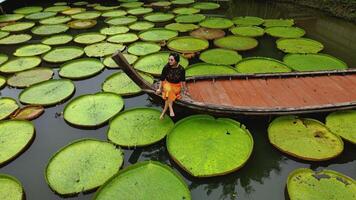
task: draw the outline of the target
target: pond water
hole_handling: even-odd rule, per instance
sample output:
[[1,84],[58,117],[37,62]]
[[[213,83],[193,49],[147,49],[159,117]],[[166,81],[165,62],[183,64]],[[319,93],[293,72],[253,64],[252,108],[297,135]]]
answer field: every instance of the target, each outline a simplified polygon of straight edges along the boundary
[[[175,164],[170,158],[167,152],[164,141],[145,148],[129,149],[124,149],[125,158],[123,168],[137,162],[147,160],[156,160],[169,165],[183,177],[190,188],[193,199],[215,200],[220,199],[270,199],[277,200],[288,199],[285,188],[287,176],[292,170],[302,167],[318,170],[328,168],[339,172],[356,179],[356,147],[346,142],[343,153],[337,158],[326,162],[310,162],[298,160],[281,153],[268,142],[267,133],[267,126],[274,117],[258,117],[230,116],[246,125],[252,134],[255,142],[253,153],[245,166],[236,172],[221,177],[197,179],[190,176]],[[33,121],[36,128],[36,136],[33,142],[27,150],[14,160],[0,168],[0,173],[13,175],[21,181],[24,187],[27,200],[58,199],[92,199],[94,192],[83,194],[77,196],[64,198],[53,193],[47,184],[44,177],[44,170],[50,157],[62,147],[75,140],[83,138],[96,138],[102,140],[106,140],[107,125],[94,129],[79,129],[68,125],[60,115],[68,101],[56,106],[47,108],[42,116]],[[218,10],[209,13],[213,15],[228,17],[250,15],[258,16],[264,18],[295,18],[298,26],[306,30],[308,37],[322,42],[325,46],[324,52],[339,58],[347,63],[349,67],[356,67],[356,60],[354,56],[356,51],[356,25],[324,14],[317,11],[294,5],[268,2],[248,1],[221,1],[222,7]],[[118,70],[105,70],[98,75],[85,80],[75,81],[76,91],[72,99],[77,96],[101,91],[101,83],[111,74]],[[258,48],[252,51],[242,53],[243,57],[252,56],[263,56],[281,59],[285,54],[275,49],[275,39],[265,36],[260,38]],[[125,98],[125,109],[133,107],[156,107],[160,109],[160,105],[154,104],[145,93],[136,97]],[[26,1],[26,5],[20,5],[12,1],[3,8],[8,12],[20,6],[39,5],[44,7],[54,4],[49,1]],[[16,99],[22,90],[6,87],[1,90],[1,97],[12,97]],[[0,46],[0,53],[12,54],[19,45]],[[327,113],[306,115],[324,122]],[[174,121],[194,113],[184,113],[180,111]],[[28,43],[40,43],[40,37],[36,36]],[[104,26],[103,22],[99,20],[94,32]],[[71,30],[66,33],[75,35],[85,31]],[[55,74],[54,79],[58,78],[58,68],[54,68]],[[43,66],[57,67],[59,66],[43,63]]]

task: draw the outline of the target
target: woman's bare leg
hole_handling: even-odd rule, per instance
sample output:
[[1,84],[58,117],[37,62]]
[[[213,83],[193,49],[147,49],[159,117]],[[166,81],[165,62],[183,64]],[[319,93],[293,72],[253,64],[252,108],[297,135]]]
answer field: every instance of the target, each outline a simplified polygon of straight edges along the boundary
[[163,108],[162,112],[160,116],[160,119],[163,119],[164,116],[166,111],[167,111],[169,105],[168,104],[168,100],[165,101],[164,110]]
[[175,115],[172,104],[173,104],[173,102],[169,100],[168,101],[167,99],[170,113],[171,118],[172,117],[176,116]]

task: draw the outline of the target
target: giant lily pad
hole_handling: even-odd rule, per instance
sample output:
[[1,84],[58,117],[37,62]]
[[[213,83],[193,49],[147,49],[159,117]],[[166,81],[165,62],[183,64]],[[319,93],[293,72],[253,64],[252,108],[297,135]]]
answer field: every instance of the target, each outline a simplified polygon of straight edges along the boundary
[[113,11],[108,11],[103,13],[102,16],[103,17],[119,17],[124,16],[128,13],[126,11],[122,10],[111,10]]
[[161,46],[155,43],[151,42],[135,42],[135,43],[129,46],[128,48],[128,52],[131,54],[139,56],[143,56],[149,54],[157,52],[161,49]]
[[67,16],[57,16],[53,17],[45,19],[38,21],[42,24],[51,25],[56,24],[60,24],[65,23],[71,20],[71,17]]
[[183,37],[178,37],[171,40],[167,43],[167,47],[172,50],[177,51],[183,53],[192,53],[201,51],[207,49],[209,46],[209,42],[206,40],[198,38],[187,36]]
[[145,21],[138,21],[134,23],[129,26],[130,29],[132,30],[141,31],[149,29],[154,27],[155,26],[154,23],[149,22]]
[[300,199],[307,200],[323,199],[346,200],[346,199],[351,200],[355,198],[356,194],[356,185],[355,180],[342,174],[332,170],[324,170],[316,172],[312,170],[305,168],[300,168],[291,172],[288,176],[287,185],[287,189],[289,196],[290,200],[296,200]]
[[0,23],[6,22],[10,22],[19,20],[23,18],[25,16],[22,14],[3,14],[5,15],[0,15]]
[[40,12],[44,9],[42,7],[38,6],[30,6],[26,7],[22,7],[14,10],[13,12],[17,14],[22,14],[26,15],[34,13]]
[[319,42],[311,39],[303,38],[285,38],[281,39],[276,40],[277,48],[286,53],[317,53],[323,49],[325,47]]
[[302,37],[305,33],[306,32],[302,29],[297,27],[270,27],[265,30],[266,33],[274,37],[285,38],[297,38]]
[[195,2],[195,0],[175,0],[171,1],[173,3],[171,4],[180,5],[184,5],[191,4]]
[[60,12],[70,9],[70,7],[65,5],[59,5],[57,6],[52,6],[45,9],[43,10],[46,12]]
[[86,1],[75,1],[77,2],[73,2],[73,5],[78,6],[82,6],[90,4]]
[[0,89],[6,85],[6,78],[0,75]]
[[129,28],[125,26],[109,26],[111,27],[106,27],[101,29],[100,32],[102,34],[109,35],[113,35],[127,33],[129,30]]
[[61,35],[56,35],[48,37],[49,38],[44,38],[42,41],[43,44],[50,45],[57,45],[66,44],[70,42],[71,40],[72,42],[73,37],[71,35],[63,34],[59,34]]
[[190,14],[195,14],[200,12],[200,9],[199,9],[192,7],[188,8],[182,7],[178,8],[173,9],[173,11],[172,12],[179,15]]
[[266,27],[283,26],[288,27],[293,26],[294,22],[294,20],[292,19],[265,19],[263,25]]
[[165,137],[169,131],[173,128],[174,124],[172,120],[168,117],[165,117],[162,121],[159,117],[161,113],[159,110],[151,108],[137,108],[133,109],[127,110],[119,114],[114,118],[110,122],[109,129],[107,134],[109,140],[118,145],[127,147],[146,146],[154,143],[159,141]]
[[9,35],[11,33],[4,31],[0,31],[0,39],[1,39]]
[[33,56],[42,54],[48,52],[51,48],[50,46],[43,44],[31,44],[33,45],[28,45],[18,48],[14,53],[14,55],[20,57]]
[[56,14],[56,12],[39,12],[37,13],[33,13],[25,16],[26,19],[33,20],[39,20],[55,16]]
[[69,27],[63,24],[57,24],[55,25],[43,25],[35,27],[31,30],[33,34],[40,35],[50,35],[65,32],[69,29]]
[[167,137],[167,148],[170,155],[183,169],[193,176],[198,177],[209,177],[227,174],[237,170],[243,166],[251,155],[253,147],[253,138],[245,126],[231,119],[223,118],[214,119],[213,117],[206,115],[194,115],[178,121]]
[[[168,63],[168,59],[170,52],[159,52],[153,54],[147,55],[141,58],[135,63],[134,68],[143,72],[145,72],[156,76],[160,75],[165,65]],[[178,63],[184,67],[188,67],[188,60],[181,56],[180,57],[180,63]]]
[[24,194],[24,192],[21,183],[15,178],[11,176],[3,174],[0,174],[0,199],[5,200],[23,200]]
[[225,48],[240,51],[249,50],[254,48],[258,45],[258,41],[256,39],[248,37],[238,36],[229,36],[220,38],[214,40],[214,45],[219,47],[221,48]]
[[139,33],[139,37],[141,40],[148,41],[157,42],[161,41],[165,41],[177,36],[178,36],[178,32],[176,31],[166,29],[162,28],[153,28]]
[[148,8],[138,7],[137,8],[133,8],[128,10],[127,12],[132,15],[141,15],[149,13],[150,13],[154,10],[152,8]]
[[121,96],[116,94],[112,93],[101,92],[103,93],[92,94],[79,96],[68,103],[64,109],[64,119],[68,122],[75,125],[88,127],[92,127],[102,125],[115,115],[120,112],[124,105],[124,102]]
[[277,118],[269,125],[268,132],[269,142],[270,140],[271,144],[283,152],[295,157],[306,160],[317,161],[328,160],[333,158],[339,155],[343,150],[343,143],[340,137],[334,134],[327,129],[323,124],[316,120],[310,119],[299,118],[295,116],[283,116]]
[[59,71],[59,75],[66,78],[73,79],[81,79],[85,78],[90,77],[98,73],[102,70],[103,70],[105,66],[98,60],[94,58],[81,58],[83,59],[73,60],[68,62],[62,65]]
[[70,28],[75,29],[87,29],[93,27],[97,24],[97,21],[95,20],[76,20],[72,21],[67,23],[67,24]]
[[194,24],[188,24],[174,23],[170,23],[172,24],[167,24],[165,27],[166,29],[173,30],[181,32],[186,32],[194,30],[198,28],[199,28],[199,26]]
[[90,57],[103,57],[114,53],[119,50],[120,51],[121,51],[126,47],[120,44],[114,44],[106,42],[100,42],[102,43],[93,44],[85,47],[84,50],[87,56]]
[[213,75],[223,75],[236,74],[238,73],[233,67],[224,65],[219,65],[204,63],[197,63],[192,65],[191,65],[186,68],[186,76],[194,76]]
[[14,34],[10,35],[1,39],[0,40],[0,44],[4,44],[7,45],[23,43],[29,41],[32,37],[31,35],[27,34]]
[[284,63],[278,60],[270,58],[262,57],[249,57],[242,60],[238,63],[236,65],[237,71],[241,73],[274,73],[291,72],[292,70]]
[[72,81],[65,79],[61,79],[57,80],[50,80],[35,84],[27,88],[21,92],[19,96],[19,100],[23,103],[27,104],[40,105],[47,106],[54,105],[66,99],[72,95],[75,89],[75,87]]
[[232,19],[233,23],[240,26],[257,26],[261,25],[264,21],[263,19],[258,17],[252,16],[242,16],[240,17],[236,17]]
[[8,117],[18,109],[19,107],[17,103],[14,99],[5,97],[1,97],[3,98],[0,98],[0,120],[6,119]]
[[206,19],[205,15],[201,14],[189,14],[187,15],[180,15],[176,16],[175,21],[178,23],[198,23]]
[[137,21],[137,17],[133,16],[121,16],[123,17],[119,17],[109,18],[104,22],[110,25],[126,25],[131,24]]
[[237,53],[236,51],[225,49],[219,48],[215,48],[217,49],[210,49],[205,51],[200,54],[199,59],[207,63],[222,65],[230,65],[235,64],[242,59],[242,56]]
[[79,8],[72,8],[62,11],[61,13],[65,15],[72,15],[84,12],[85,11],[87,10],[85,8],[81,8],[77,7]]
[[203,39],[210,40],[211,40],[223,37],[225,36],[225,32],[223,30],[219,29],[201,28],[198,29],[191,32],[190,33],[191,36]]
[[[106,67],[111,68],[119,68],[119,67],[115,61],[110,57],[112,56],[107,56],[103,61],[103,63]],[[127,54],[123,53],[123,55],[128,62],[130,64],[131,64],[135,63],[138,58],[136,55]]]
[[[141,92],[141,88],[137,85],[123,72],[119,72],[114,74],[113,74],[107,78],[104,82],[102,86],[102,90],[106,92],[110,92],[125,96],[126,95],[133,95]],[[153,79],[151,76],[141,73],[140,74],[148,83],[153,84]]]
[[44,111],[44,108],[41,106],[27,105],[29,106],[26,106],[17,110],[17,111],[10,116],[11,119],[26,120],[32,120],[36,118],[41,115]]
[[83,139],[74,142],[66,146],[53,155],[46,168],[46,180],[52,190],[62,195],[69,194],[74,194],[91,190],[100,186],[106,182],[110,177],[117,173],[123,162],[123,153],[112,144],[107,142],[91,139]]
[[[9,120],[5,121],[0,121],[0,137],[2,142],[0,144],[0,164],[3,164],[9,161],[21,153],[29,144],[34,137],[35,131],[33,124],[31,122],[19,120]],[[3,187],[0,187],[0,191]]]
[[22,71],[33,68],[37,66],[41,63],[41,59],[38,57],[34,56],[32,57],[22,57],[11,60],[0,66],[0,72],[7,73],[13,73]]
[[39,67],[37,68],[36,68],[28,70],[21,72],[16,73],[7,80],[7,84],[13,87],[17,87],[21,88],[30,86],[34,84],[48,80],[52,78],[53,74],[53,73],[52,69],[48,68],[43,68]]
[[17,23],[10,24],[1,28],[1,31],[16,32],[23,31],[31,28],[36,24],[33,22],[15,22]]
[[119,34],[112,36],[107,39],[108,42],[124,44],[125,43],[131,43],[139,39],[137,35],[134,33],[125,33],[123,34]]
[[121,3],[120,6],[124,8],[133,8],[140,7],[145,3],[141,2],[123,2],[125,3]]
[[132,165],[126,168],[113,177],[108,181],[99,189],[94,198],[96,200],[107,200],[111,199],[122,200],[134,199],[137,200],[156,199],[158,198],[168,200],[182,199],[187,200],[191,200],[191,196],[186,184],[182,178],[178,175],[169,167],[158,162],[152,161],[147,161]]
[[102,11],[113,10],[118,8],[121,7],[117,5],[113,6],[105,6],[100,5],[93,7],[95,10]]
[[154,7],[169,7],[172,3],[169,1],[155,1],[157,2],[153,2],[149,4],[149,6]]
[[330,114],[326,117],[326,125],[333,133],[338,135],[340,136],[344,139],[354,144],[356,144],[356,126],[355,122],[356,118],[356,111],[354,110],[346,110],[344,111],[340,111],[334,112]]
[[8,56],[5,54],[0,53],[0,65],[4,63],[8,60]]
[[233,27],[233,23],[230,19],[219,17],[209,17],[199,23],[199,25],[206,28],[221,29],[226,29],[231,27],[232,25]]
[[99,17],[100,17],[101,13],[102,12],[94,11],[85,11],[87,12],[82,12],[71,16],[73,19],[82,20],[95,19]]
[[74,38],[74,42],[82,44],[91,44],[95,43],[100,42],[106,39],[106,36],[102,34],[93,32],[89,33],[83,33],[78,35]]
[[283,60],[288,66],[294,70],[299,71],[309,71],[328,70],[346,69],[348,68],[346,64],[342,61],[330,55],[324,54],[289,54],[285,56]]
[[195,3],[191,6],[194,8],[202,10],[212,10],[220,8],[220,4],[211,2],[198,2],[196,3]]
[[251,37],[256,37],[264,35],[264,29],[256,26],[244,26],[240,27],[234,27],[229,30],[235,35]]
[[144,19],[151,22],[163,22],[168,21],[174,18],[175,16],[176,15],[169,13],[165,13],[158,12],[154,13],[148,14],[144,16]]
[[65,62],[66,61],[75,59],[81,57],[84,53],[83,49],[79,47],[75,46],[68,46],[64,47],[59,47],[55,48],[49,52],[44,55],[43,58],[45,61],[55,63]]

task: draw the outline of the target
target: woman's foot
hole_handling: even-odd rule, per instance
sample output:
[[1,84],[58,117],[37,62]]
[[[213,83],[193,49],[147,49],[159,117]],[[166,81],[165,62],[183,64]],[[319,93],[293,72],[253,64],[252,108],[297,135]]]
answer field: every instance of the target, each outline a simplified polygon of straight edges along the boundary
[[160,120],[163,120],[164,118],[164,114],[163,112],[160,116]]
[[174,112],[170,112],[170,117],[174,117],[175,115],[175,113]]

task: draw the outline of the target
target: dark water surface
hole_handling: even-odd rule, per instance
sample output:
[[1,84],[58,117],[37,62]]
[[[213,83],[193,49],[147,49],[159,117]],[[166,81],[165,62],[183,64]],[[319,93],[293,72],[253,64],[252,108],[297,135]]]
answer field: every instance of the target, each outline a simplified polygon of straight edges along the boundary
[[[249,117],[237,116],[236,119],[246,125],[252,134],[255,142],[253,153],[245,166],[236,172],[216,178],[197,179],[190,176],[181,169],[169,158],[164,141],[145,148],[131,149],[124,149],[125,158],[123,168],[139,161],[150,160],[157,160],[173,167],[177,172],[183,176],[191,191],[192,197],[197,200],[240,199],[263,199],[280,200],[287,199],[285,184],[288,173],[297,168],[304,167],[318,170],[327,168],[338,171],[355,179],[356,175],[356,147],[346,142],[344,152],[337,158],[327,162],[310,162],[298,160],[281,153],[269,144],[267,136],[267,126],[274,117]],[[45,182],[44,171],[48,161],[54,153],[72,141],[83,138],[96,138],[102,140],[106,140],[107,125],[93,130],[83,130],[68,125],[60,115],[68,101],[54,107],[46,108],[45,113],[33,122],[36,128],[36,136],[33,142],[27,150],[14,160],[0,168],[0,173],[10,174],[18,178],[22,182],[28,200],[40,200],[65,199],[53,193]],[[314,10],[288,4],[278,4],[267,2],[245,1],[236,1],[232,2],[222,2],[222,8],[211,13],[215,15],[225,15],[229,17],[244,15],[252,15],[267,18],[286,18],[291,17],[295,18],[298,26],[305,29],[308,37],[322,42],[325,46],[323,53],[331,54],[343,60],[351,67],[356,67],[356,26],[352,24],[336,18],[331,17]],[[75,81],[76,89],[74,97],[84,94],[95,93],[101,91],[101,83],[111,74],[118,70],[106,70],[94,77],[85,80]],[[265,56],[280,59],[285,55],[276,49],[274,39],[267,36],[259,38],[259,48],[241,54],[245,57],[250,56]],[[125,109],[133,107],[160,107],[150,101],[147,95],[143,94],[135,97],[125,98]],[[19,89],[6,87],[1,90],[1,97],[12,97],[18,100]],[[0,46],[0,53],[12,54],[19,45],[9,46]],[[67,198],[66,199],[92,199],[94,192]],[[24,6],[25,1],[21,1],[24,5],[16,4],[12,0],[4,9],[9,11],[17,7]],[[306,116],[324,121],[326,113]],[[35,1],[37,5],[48,6],[53,3]],[[90,31],[95,31],[104,26],[100,18],[97,27]],[[36,36],[28,43],[39,43],[40,37]],[[84,31],[71,30],[67,33],[75,35]],[[182,113],[174,120],[176,121],[184,117],[188,113]],[[42,62],[42,66],[58,67],[58,65],[52,65]],[[55,74],[54,78],[58,78],[58,68],[55,68]],[[28,1],[26,5],[35,5]]]

